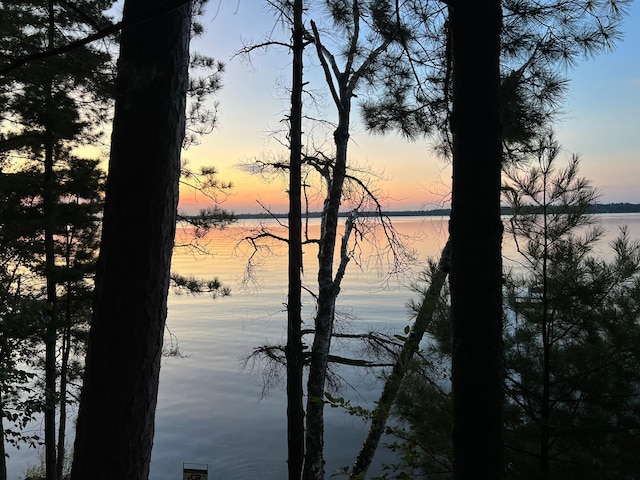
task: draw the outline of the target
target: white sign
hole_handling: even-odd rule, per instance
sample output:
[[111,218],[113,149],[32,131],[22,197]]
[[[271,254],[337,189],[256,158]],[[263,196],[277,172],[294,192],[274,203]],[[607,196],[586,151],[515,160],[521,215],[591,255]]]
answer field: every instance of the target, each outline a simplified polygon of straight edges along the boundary
[[186,466],[183,470],[183,480],[208,480],[208,469],[186,468]]

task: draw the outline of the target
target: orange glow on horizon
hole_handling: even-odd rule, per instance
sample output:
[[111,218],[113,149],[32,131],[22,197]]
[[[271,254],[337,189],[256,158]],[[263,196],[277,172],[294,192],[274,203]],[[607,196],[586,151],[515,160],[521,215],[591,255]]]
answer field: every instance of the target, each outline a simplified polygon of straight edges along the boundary
[[[267,183],[258,177],[241,172],[233,182],[234,186],[230,195],[226,196],[222,195],[218,197],[218,207],[237,213],[285,213],[289,210],[286,186],[283,180],[278,180]],[[407,181],[379,181],[378,199],[386,211],[425,210],[449,207],[449,187],[443,183],[435,182],[427,188]],[[188,214],[194,214],[202,209],[215,205],[214,201],[199,192],[183,187],[180,193],[180,209]],[[309,211],[319,212],[322,207],[322,199],[315,198],[310,200]]]
[[[450,164],[435,156],[424,142],[408,142],[394,134],[383,137],[368,134],[362,130],[354,129],[349,147],[348,162],[353,174],[362,178],[380,201],[386,211],[429,210],[449,206],[450,178]],[[184,157],[188,158],[190,167],[196,171],[200,165],[213,165],[218,171],[217,177],[221,182],[233,182],[232,193],[220,204],[221,208],[238,213],[264,213],[264,207],[275,213],[286,213],[288,209],[288,176],[285,171],[279,176],[266,179],[260,174],[249,172],[245,165],[252,165],[257,158],[266,161],[277,159],[286,161],[288,152],[281,144],[271,141],[263,134],[249,134],[245,125],[248,119],[243,116],[244,128],[232,128],[232,118],[226,118],[221,127],[205,138],[202,143],[185,152]],[[182,188],[180,206],[186,213],[196,213],[201,209],[211,205],[210,201],[188,189]],[[323,199],[317,198],[317,187],[308,209],[312,211],[321,211]],[[314,177],[311,181],[319,186],[319,178]],[[348,208],[345,202],[344,209]]]

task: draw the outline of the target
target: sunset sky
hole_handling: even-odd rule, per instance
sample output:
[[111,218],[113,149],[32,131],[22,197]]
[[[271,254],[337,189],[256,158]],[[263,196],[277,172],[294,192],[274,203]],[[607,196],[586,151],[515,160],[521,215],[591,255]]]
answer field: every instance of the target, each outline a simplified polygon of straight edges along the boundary
[[[263,212],[259,202],[278,212],[287,212],[286,185],[279,181],[267,183],[256,176],[245,172],[237,165],[258,158],[285,158],[286,150],[272,137],[272,132],[283,127],[282,121],[289,107],[285,86],[289,84],[290,59],[283,49],[253,54],[251,63],[233,56],[244,44],[261,42],[269,32],[286,42],[290,34],[280,26],[274,27],[274,16],[258,0],[212,0],[202,21],[206,29],[206,35],[194,42],[195,49],[226,63],[222,89],[219,93],[218,128],[204,139],[200,145],[189,148],[184,154],[191,166],[212,165],[218,169],[220,179],[234,182],[233,193],[222,206],[237,213]],[[557,137],[567,153],[581,154],[581,175],[589,178],[602,194],[600,202],[640,202],[640,2],[633,2],[623,28],[624,38],[614,51],[580,63],[568,73],[571,81]],[[411,143],[395,134],[383,137],[368,134],[358,122],[358,109],[355,107],[349,159],[361,166],[366,166],[384,177],[376,186],[385,194],[389,210],[430,209],[446,205],[451,166],[434,155],[427,141]],[[191,212],[207,205],[204,200],[196,200],[193,193],[185,190],[181,195],[181,205],[185,211]],[[310,86],[321,79],[313,75],[318,66],[308,58]],[[327,119],[336,119],[329,100],[325,98]]]

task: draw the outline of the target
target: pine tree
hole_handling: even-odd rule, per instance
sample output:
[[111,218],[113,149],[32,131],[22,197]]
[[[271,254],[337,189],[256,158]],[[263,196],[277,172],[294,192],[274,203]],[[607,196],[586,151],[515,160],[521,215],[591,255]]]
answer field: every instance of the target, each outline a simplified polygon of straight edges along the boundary
[[[101,124],[106,115],[111,83],[110,53],[85,45],[62,55],[28,63],[0,79],[0,93],[3,109],[0,144],[4,159],[3,174],[29,176],[32,190],[21,192],[23,200],[31,206],[31,218],[36,218],[40,225],[33,230],[35,250],[23,252],[24,258],[31,258],[33,273],[44,279],[46,287],[43,293],[41,315],[45,324],[42,340],[45,346],[43,407],[45,430],[45,454],[47,479],[55,479],[62,467],[57,458],[64,459],[64,452],[56,452],[56,418],[58,394],[56,355],[63,316],[62,301],[71,306],[71,279],[64,277],[77,266],[80,253],[71,247],[84,241],[90,251],[95,245],[96,226],[88,227],[77,222],[95,223],[96,200],[100,191],[94,181],[83,185],[72,177],[96,169],[95,163],[85,168],[73,153],[75,147],[97,140]],[[102,13],[114,3],[103,0],[78,4],[50,0],[12,2],[3,6],[3,16],[0,25],[0,48],[6,61],[57,47],[111,23]],[[72,239],[78,231],[95,238]],[[64,344],[69,344],[69,327],[65,326]],[[59,438],[58,448],[64,449],[64,435]],[[66,260],[68,266],[66,270],[58,266]],[[62,381],[61,387],[66,390],[66,382]],[[66,244],[66,251],[62,250],[61,243]],[[26,222],[27,229],[34,227]],[[64,189],[72,184],[72,190]]]
[[[528,171],[512,168],[507,174],[506,197],[514,213],[507,227],[521,254],[516,267],[506,274],[505,293],[505,415],[506,473],[508,478],[583,478],[614,479],[631,477],[639,468],[635,453],[639,447],[640,401],[640,350],[638,341],[640,334],[640,242],[630,240],[624,229],[612,244],[608,261],[594,255],[602,231],[587,212],[598,194],[586,180],[578,176],[578,159],[573,157],[566,168],[556,167],[559,147],[551,136],[538,143],[539,157]],[[410,427],[396,430],[399,440],[391,446],[400,453],[402,461],[396,466],[412,478],[431,475],[435,478],[452,478],[453,460],[449,433],[453,420],[450,386],[451,333],[446,293],[441,300],[440,314],[429,329],[434,342],[425,347],[426,361],[416,365],[415,373],[406,382],[395,411]]]
[[408,136],[436,135],[436,149],[452,161],[452,205],[450,226],[451,260],[450,282],[452,299],[454,423],[453,427],[455,478],[473,478],[479,470],[495,479],[503,477],[502,399],[501,238],[499,195],[502,160],[521,161],[532,152],[536,140],[555,114],[565,82],[555,68],[611,46],[617,35],[623,12],[618,2],[599,1],[539,2],[483,2],[467,3],[453,0],[444,6],[434,2],[410,1],[396,6],[398,17],[408,24],[411,34],[385,65],[382,75],[386,80],[383,96],[362,106],[368,127],[383,132],[396,128]]
[[[70,158],[64,167],[57,169],[53,211],[56,221],[52,228],[53,250],[56,261],[53,276],[56,287],[56,298],[59,308],[55,313],[54,364],[55,395],[46,392],[37,403],[26,396],[22,404],[26,412],[53,407],[59,418],[57,439],[51,439],[57,454],[54,468],[61,469],[64,456],[66,407],[69,380],[77,379],[81,372],[77,360],[83,353],[84,339],[89,322],[92,286],[91,281],[95,265],[100,223],[102,174],[97,161]],[[25,365],[31,365],[30,372],[45,372],[49,358],[41,358],[33,352],[27,357],[23,352],[33,350],[37,344],[46,342],[46,334],[42,330],[44,312],[49,315],[49,322],[54,312],[49,308],[47,290],[40,287],[46,271],[45,253],[42,238],[45,224],[43,211],[41,174],[36,165],[11,173],[0,173],[3,197],[8,201],[5,208],[0,210],[0,223],[3,232],[2,245],[6,261],[3,265],[3,330],[4,359],[20,357]],[[25,380],[29,375],[21,374],[14,359],[15,380]],[[35,387],[23,381],[20,387],[27,393]],[[15,390],[19,385],[8,383],[7,387]]]
[[513,406],[517,405],[519,422],[509,424],[507,430],[512,443],[521,447],[511,452],[523,474],[536,471],[540,478],[623,478],[639,468],[634,453],[640,439],[635,431],[640,423],[640,388],[636,372],[640,364],[639,329],[640,244],[629,239],[624,229],[612,245],[612,260],[603,261],[592,254],[603,232],[601,228],[589,225],[595,220],[585,212],[594,203],[597,193],[586,180],[578,176],[579,159],[574,156],[565,169],[555,166],[560,148],[550,135],[540,143],[537,163],[524,174],[513,169],[508,170],[507,198],[514,212],[508,228],[517,243],[527,274],[512,273],[509,277],[507,295],[508,312],[505,332],[507,373],[505,386]]
[[[186,2],[141,24],[123,29],[121,38],[116,87],[116,100],[100,253],[96,278],[96,291],[83,387],[77,424],[72,471],[72,479],[139,480],[148,478],[154,430],[154,422],[170,274],[171,255],[175,236],[180,170],[180,154],[185,132],[185,111],[188,82],[189,46],[192,13],[191,2]],[[157,2],[150,0],[127,0],[124,5],[123,21],[154,13]]]

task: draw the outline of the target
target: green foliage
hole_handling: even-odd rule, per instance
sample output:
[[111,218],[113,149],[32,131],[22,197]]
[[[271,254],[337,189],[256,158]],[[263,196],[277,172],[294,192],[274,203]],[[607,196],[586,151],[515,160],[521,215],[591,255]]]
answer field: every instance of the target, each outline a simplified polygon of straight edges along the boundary
[[[602,233],[584,211],[597,194],[589,183],[577,175],[578,161],[572,157],[567,168],[557,169],[555,163],[559,148],[551,137],[541,144],[538,162],[527,171],[511,170],[507,175],[506,193],[514,212],[507,229],[514,237],[522,254],[520,266],[506,273],[504,339],[506,377],[504,386],[506,398],[505,433],[508,478],[540,478],[543,467],[549,470],[549,478],[604,479],[632,478],[640,469],[636,453],[640,445],[640,242],[629,239],[625,228],[613,243],[607,260],[596,256],[594,249]],[[444,314],[430,328],[433,339],[422,352],[429,361],[415,366],[415,371],[406,381],[396,406],[399,424],[391,430],[399,439],[389,447],[401,455],[398,464],[389,466],[395,478],[452,478],[450,435],[452,424],[449,372],[450,360],[449,322]],[[537,205],[543,213],[532,214],[524,207]]]
[[[42,175],[35,164],[10,173],[0,172],[0,198],[7,200],[0,205],[0,255],[3,261],[0,267],[0,330],[2,373],[0,377],[3,399],[3,414],[17,428],[5,431],[5,441],[23,440],[33,444],[34,439],[23,437],[19,433],[37,411],[43,408],[39,390],[34,382],[42,364],[38,352],[44,336],[45,316],[48,312],[46,293],[42,280],[45,274],[44,248],[42,242],[45,225],[45,219],[41,195]],[[95,267],[100,227],[102,173],[96,161],[71,158],[59,167],[55,189],[56,203],[50,214],[54,219],[54,252],[57,259],[55,269],[50,274],[57,285],[57,329],[67,332],[72,360],[63,374],[70,380],[77,380],[82,372],[77,359],[83,355],[88,322],[91,314],[92,286],[91,280]]]
[[[517,239],[527,273],[510,272],[507,283],[506,298],[509,313],[506,317],[505,344],[507,375],[505,387],[509,400],[507,440],[521,448],[512,450],[514,474],[526,477],[545,461],[552,475],[558,478],[621,478],[638,468],[633,451],[640,445],[637,429],[640,425],[640,379],[636,373],[640,364],[640,307],[640,244],[629,239],[625,228],[612,244],[612,260],[606,261],[593,256],[593,248],[603,232],[600,228],[590,226],[593,220],[585,213],[597,194],[587,181],[577,176],[578,160],[574,156],[565,169],[557,169],[554,162],[560,149],[551,137],[541,144],[537,164],[524,174],[508,171],[510,186],[506,193],[514,212],[508,230]],[[543,214],[519,213],[526,204],[541,207]],[[536,457],[537,445],[549,446],[548,459]]]
[[172,272],[171,277],[175,292],[178,293],[186,292],[195,295],[206,293],[210,294],[213,298],[217,298],[221,296],[227,296],[231,294],[229,287],[223,287],[219,280],[215,278],[212,280],[206,280],[198,279],[193,276],[183,276]]
[[325,392],[325,398],[324,403],[332,408],[340,408],[347,412],[351,416],[355,416],[365,420],[371,419],[371,411],[362,407],[358,405],[353,405],[350,400],[346,400],[345,398],[341,397],[335,397],[328,392]]
[[[24,476],[20,476],[18,480],[46,480],[45,460],[43,454],[39,454],[39,463],[36,465],[30,465],[25,469]],[[63,473],[61,480],[69,480],[72,460],[72,451],[66,451]]]
[[[545,0],[541,1],[509,0],[502,2],[503,16],[501,67],[502,84],[500,93],[505,157],[511,161],[521,161],[530,153],[537,138],[558,115],[568,83],[567,70],[580,59],[592,57],[603,51],[610,50],[621,37],[620,27],[630,0]],[[376,81],[369,96],[360,103],[366,125],[375,132],[384,133],[395,130],[412,139],[425,136],[435,140],[437,151],[446,156],[450,154],[452,140],[450,131],[452,71],[451,49],[447,8],[442,3],[410,0],[396,3],[397,13],[395,31],[400,41],[386,52],[384,61],[375,73]],[[372,23],[372,27],[383,33],[388,31],[387,23]],[[394,2],[376,2],[388,5]]]
[[[222,86],[222,75],[225,67],[223,63],[198,53],[193,53],[190,59],[190,75],[187,95],[188,101],[186,123],[186,132],[183,145],[185,149],[190,146],[199,144],[201,137],[212,132],[215,127],[217,118],[217,102],[210,103],[210,99]],[[194,34],[198,34],[199,23],[193,22],[192,27]]]
[[393,474],[392,478],[452,478],[453,457],[450,434],[453,423],[453,408],[448,376],[445,372],[441,377],[427,362],[417,362],[413,370],[407,378],[397,398],[395,410],[402,422],[396,422],[386,430],[397,439],[386,446],[397,455],[400,461],[387,467]]
[[[100,235],[104,177],[97,160],[81,158],[78,153],[83,146],[97,152],[96,145],[104,144],[104,129],[111,116],[115,67],[109,37],[54,56],[28,62],[0,77],[0,387],[2,414],[7,427],[1,440],[18,445],[23,441],[35,446],[41,439],[25,436],[21,432],[36,412],[60,410],[60,435],[64,435],[63,413],[68,401],[67,390],[76,389],[81,377],[92,302],[93,281]],[[112,20],[106,12],[114,6],[114,0],[85,0],[81,2],[20,0],[2,3],[0,21],[0,68],[9,66],[16,60],[73,43],[112,25]],[[224,66],[208,57],[195,54],[191,57],[186,146],[195,143],[214,126],[216,110],[205,107],[209,97],[221,87],[220,76]],[[197,233],[223,227],[233,220],[232,215],[216,207],[202,212],[194,221]],[[217,183],[213,169],[206,169],[200,174],[185,177],[216,201],[215,193],[227,191],[232,185]],[[216,280],[206,282],[175,276],[181,287],[218,296],[228,295],[229,291]],[[194,1],[195,15],[201,13],[205,0]],[[200,33],[203,26],[193,23],[193,35]],[[48,473],[55,458],[46,460]],[[49,434],[46,442],[50,447],[55,439]]]
[[[233,183],[220,181],[217,176],[218,172],[213,166],[202,167],[197,173],[191,170],[183,162],[181,173],[181,184],[193,191],[198,195],[202,195],[212,202],[212,206],[201,209],[196,215],[189,215],[178,212],[178,220],[184,226],[191,227],[185,244],[175,244],[177,248],[189,248],[198,252],[208,252],[207,247],[200,244],[201,240],[206,239],[207,234],[214,229],[223,229],[237,220],[233,212],[227,211],[219,206],[230,193],[233,187]],[[231,294],[230,288],[226,287],[216,278],[208,280],[198,279],[192,276],[184,276],[173,272],[170,277],[176,294],[186,292],[194,295],[208,293],[214,298],[227,296]]]
[[[49,125],[56,140],[73,141],[82,133],[83,141],[95,140],[100,133],[102,122],[107,119],[109,109],[105,108],[111,95],[113,72],[110,52],[100,49],[100,44],[90,44],[65,54],[29,63],[0,78],[0,104],[2,108],[0,119],[0,152],[11,150],[15,152],[25,148],[36,151],[43,148],[45,125]],[[0,67],[18,58],[67,43],[83,37],[92,29],[108,26],[112,20],[103,14],[114,2],[110,0],[95,0],[76,5],[65,2],[52,2],[50,11],[48,2],[37,0],[23,0],[3,3],[3,14],[0,23]]]
[[[98,166],[98,161],[79,158],[76,148],[98,143],[110,111],[113,66],[108,48],[101,42],[80,47],[67,53],[27,63],[0,78],[0,237],[0,330],[2,374],[0,381],[4,417],[11,422],[1,441],[37,443],[39,439],[22,435],[21,431],[37,411],[54,412],[65,397],[68,383],[79,379],[81,368],[79,359],[84,353],[85,338],[91,311],[91,278],[95,268],[102,204],[103,173]],[[19,58],[65,45],[109,25],[112,21],[103,13],[115,3],[109,0],[92,0],[79,3],[23,0],[3,3],[3,14],[0,20],[0,66],[5,66]],[[51,447],[56,438],[49,434],[45,440]]]

